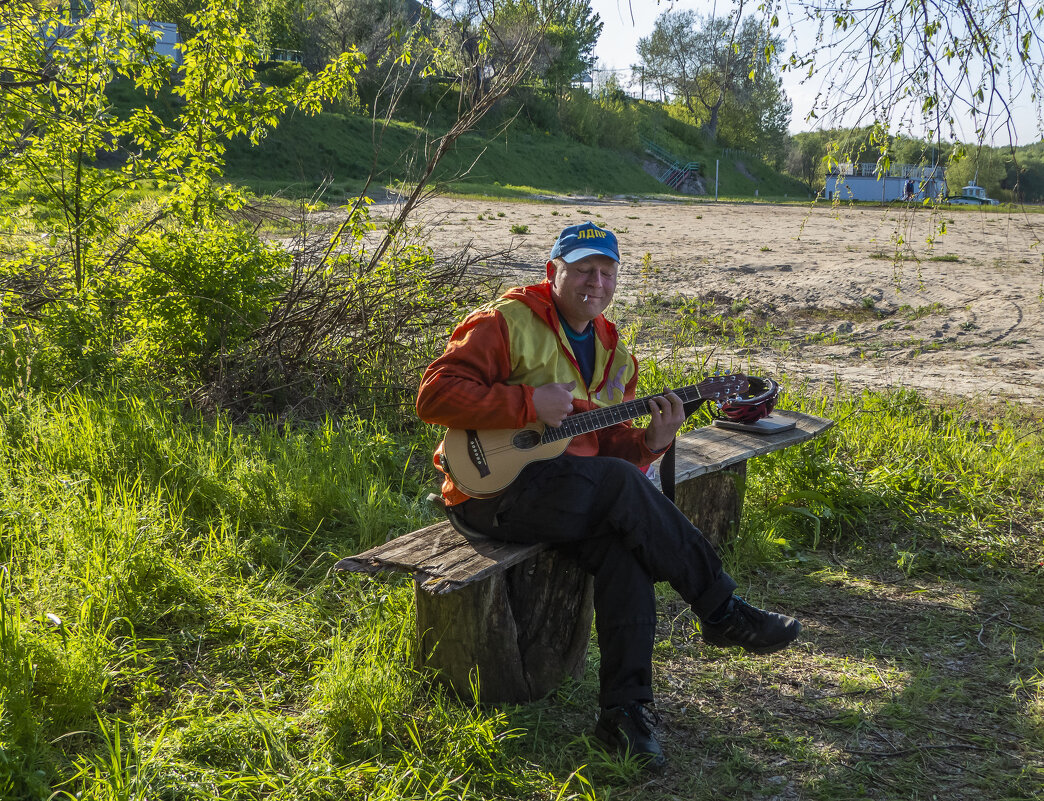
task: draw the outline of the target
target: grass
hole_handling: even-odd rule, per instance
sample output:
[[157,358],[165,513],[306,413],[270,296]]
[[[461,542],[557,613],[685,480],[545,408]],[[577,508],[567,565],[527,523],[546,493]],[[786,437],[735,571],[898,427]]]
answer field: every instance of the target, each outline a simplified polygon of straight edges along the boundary
[[[345,111],[329,111],[312,118],[298,117],[287,119],[255,148],[238,139],[229,144],[226,177],[260,195],[280,193],[290,196],[309,197],[326,181],[322,199],[334,203],[357,194],[374,164],[376,187],[396,184],[415,170],[411,160],[433,133],[409,122],[391,122],[374,157],[375,132],[371,118]],[[455,193],[497,197],[521,197],[550,192],[561,194],[674,194],[645,171],[634,154],[583,145],[563,135],[512,130],[489,138],[480,132],[462,137],[447,155],[434,177],[435,182]]]
[[[781,405],[831,417],[838,425],[820,440],[752,461],[743,523],[727,559],[749,600],[799,614],[807,628],[799,646],[769,659],[748,657],[700,645],[693,617],[671,590],[662,590],[656,679],[670,769],[656,778],[604,757],[588,740],[595,710],[597,649],[585,678],[527,707],[473,708],[457,701],[414,670],[412,584],[330,574],[335,559],[431,519],[421,496],[435,483],[429,459],[434,434],[346,417],[296,431],[206,418],[159,400],[120,396],[0,394],[0,648],[0,797],[113,799],[556,798],[796,797],[805,798],[1033,798],[1044,780],[1044,652],[1041,424],[1022,409],[934,405],[915,393],[849,394],[840,389],[829,397],[791,392]],[[688,381],[695,366],[678,351],[644,371],[642,392]]]
[[[381,133],[369,115],[348,106],[310,117],[301,115],[286,119],[256,147],[239,138],[229,143],[226,176],[257,194],[309,198],[319,192],[323,201],[336,204],[358,194],[373,167],[375,187],[395,187],[415,172],[424,150],[440,133],[448,118],[445,110],[437,111],[427,125],[396,119]],[[642,150],[617,150],[585,144],[564,132],[557,121],[538,124],[524,111],[505,126],[510,100],[487,121],[489,131],[478,130],[459,139],[432,177],[441,190],[469,196],[523,198],[549,193],[561,195],[683,197],[642,169],[642,161],[649,158]],[[633,102],[636,127],[668,148],[678,159],[699,161],[707,198],[714,198],[716,170],[718,198],[723,201],[808,202],[808,193],[798,180],[776,171],[752,154],[728,153],[706,139],[698,127],[667,116],[659,103]],[[427,120],[420,108],[404,108],[403,113]],[[455,107],[449,95],[441,101]]]
[[[743,522],[725,558],[749,600],[798,614],[807,625],[800,645],[770,659],[757,659],[702,646],[690,613],[670,590],[662,590],[656,681],[670,770],[657,778],[603,756],[588,739],[595,712],[597,649],[584,678],[527,707],[477,708],[459,702],[415,670],[412,583],[333,575],[335,559],[432,520],[422,496],[436,483],[430,455],[436,434],[404,422],[337,416],[297,429],[204,416],[164,399],[70,390],[56,396],[2,389],[0,401],[0,799],[183,799],[796,798],[1034,798],[1044,782],[1044,528],[1041,421],[1034,408],[941,404],[909,392],[813,395],[794,388],[782,405],[832,417],[837,427],[816,442],[760,458],[751,464]],[[738,298],[685,300],[647,295],[622,312],[636,350],[667,353],[643,371],[641,393],[679,385],[716,366],[714,348],[784,347],[791,322]],[[229,153],[232,172],[258,190],[297,180],[305,196],[330,175],[329,196],[357,191],[369,162],[366,121],[334,113],[321,117],[312,141],[288,123],[257,154]],[[505,173],[478,172],[471,186],[606,192],[607,155],[550,137],[540,143],[514,134],[491,147]],[[424,132],[405,123],[393,127],[380,169],[401,173],[399,158]],[[866,303],[815,322],[881,319]],[[946,310],[926,307],[901,311],[904,322]],[[462,143],[459,165],[479,151],[478,140]],[[557,153],[543,173],[527,166]]]

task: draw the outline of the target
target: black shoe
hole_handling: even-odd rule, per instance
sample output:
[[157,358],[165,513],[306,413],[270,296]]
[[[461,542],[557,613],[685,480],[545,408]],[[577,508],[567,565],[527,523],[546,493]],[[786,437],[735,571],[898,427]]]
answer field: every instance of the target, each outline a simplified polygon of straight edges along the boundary
[[755,608],[734,595],[726,612],[718,622],[701,621],[700,627],[703,640],[712,645],[727,647],[741,647],[754,653],[767,654],[783,649],[797,638],[802,628],[800,622],[788,616]]
[[595,736],[610,750],[624,756],[631,755],[641,761],[646,768],[657,770],[664,768],[666,762],[659,744],[651,729],[660,722],[659,716],[640,703],[633,703],[625,706],[610,707],[602,710],[595,728]]

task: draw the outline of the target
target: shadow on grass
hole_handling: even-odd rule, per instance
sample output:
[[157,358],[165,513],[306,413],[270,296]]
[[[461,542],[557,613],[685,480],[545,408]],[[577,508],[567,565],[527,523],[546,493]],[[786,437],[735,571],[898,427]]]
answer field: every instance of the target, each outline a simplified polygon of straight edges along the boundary
[[655,671],[659,713],[664,717],[658,732],[669,761],[667,771],[655,776],[605,758],[589,739],[597,710],[596,667],[549,699],[508,712],[512,724],[529,730],[521,746],[539,767],[562,778],[579,768],[601,797],[623,798],[906,799],[1037,799],[1044,782],[1044,728],[1041,724],[1044,610],[1011,581],[956,582],[937,578],[884,582],[835,564],[778,568],[750,575],[741,590],[752,602],[798,615],[806,626],[799,643],[779,655],[756,657],[703,645],[688,607],[672,593],[662,599]]

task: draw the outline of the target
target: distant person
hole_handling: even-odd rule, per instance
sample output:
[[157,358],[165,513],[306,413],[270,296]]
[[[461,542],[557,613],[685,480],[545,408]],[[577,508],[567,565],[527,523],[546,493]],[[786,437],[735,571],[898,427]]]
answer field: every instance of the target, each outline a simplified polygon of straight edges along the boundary
[[[797,638],[802,625],[792,617],[752,607],[733,593],[736,587],[709,541],[641,471],[669,448],[685,417],[683,402],[673,391],[649,399],[650,426],[642,429],[625,422],[575,436],[562,456],[526,465],[503,493],[491,498],[469,498],[447,474],[441,491],[452,513],[488,537],[519,543],[546,542],[571,555],[594,577],[594,601],[600,657],[600,712],[594,734],[611,751],[634,754],[651,767],[662,767],[665,759],[652,729],[659,720],[653,711],[652,660],[656,621],[655,582],[667,581],[694,610],[704,642],[765,654],[781,650]],[[614,297],[620,261],[618,242],[613,232],[589,223],[565,227],[552,247],[543,283],[511,289],[498,299],[472,313],[455,329],[443,354],[425,371],[417,400],[417,411],[423,421],[455,429],[516,429],[539,421],[557,429],[569,414],[634,401],[639,366],[603,313]]]
[[904,201],[911,201],[915,199],[915,188],[914,183],[911,178],[906,180],[904,191]]

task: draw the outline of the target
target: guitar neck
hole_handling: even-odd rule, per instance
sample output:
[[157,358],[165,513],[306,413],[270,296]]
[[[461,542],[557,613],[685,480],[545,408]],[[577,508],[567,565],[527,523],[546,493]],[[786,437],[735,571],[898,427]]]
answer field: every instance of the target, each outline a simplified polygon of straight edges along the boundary
[[[541,442],[548,443],[609,427],[625,421],[649,414],[648,400],[659,395],[651,395],[623,403],[600,408],[576,414],[566,418],[559,428],[547,427],[541,438]],[[698,385],[690,385],[673,391],[685,403],[704,398]]]

